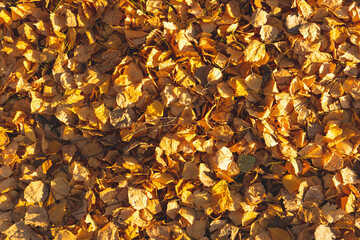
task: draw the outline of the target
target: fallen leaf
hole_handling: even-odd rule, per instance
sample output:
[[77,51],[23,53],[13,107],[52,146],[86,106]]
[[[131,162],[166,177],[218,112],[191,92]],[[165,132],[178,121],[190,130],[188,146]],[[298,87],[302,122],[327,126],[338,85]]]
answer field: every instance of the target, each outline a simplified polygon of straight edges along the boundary
[[245,80],[246,85],[252,90],[257,91],[259,91],[261,89],[262,81],[262,77],[260,75],[252,73],[252,74],[246,77]]
[[268,230],[270,234],[272,239],[278,239],[291,240],[290,234],[285,230],[281,228],[267,228],[267,230]]
[[212,195],[212,199],[213,209],[216,215],[217,214],[221,213],[227,210],[233,202],[232,197],[231,199],[230,193],[227,182],[225,180],[221,180],[213,186],[211,191]]
[[128,190],[128,198],[130,203],[133,207],[134,209],[139,210],[146,208],[148,204],[148,198],[145,191],[141,189],[130,187]]
[[229,165],[233,160],[233,155],[229,148],[225,147],[223,147],[216,153],[215,158],[215,166],[220,169],[225,171],[227,170]]
[[48,197],[49,191],[48,187],[41,181],[33,181],[25,188],[24,193],[24,197],[27,202],[32,203],[43,203],[46,199]]
[[284,186],[288,191],[291,194],[297,191],[299,187],[301,182],[295,175],[289,174],[288,175],[284,175],[282,179],[282,182]]
[[331,240],[336,238],[334,234],[328,226],[324,225],[320,225],[316,228],[315,233],[315,240],[319,240],[322,239],[327,240]]
[[267,55],[265,47],[265,44],[257,40],[253,40],[255,41],[251,41],[244,51],[245,61],[259,64],[265,61],[268,56]]
[[10,238],[16,240],[29,240],[32,234],[32,232],[31,228],[25,225],[24,221],[18,221],[10,227],[4,231],[4,235],[5,234]]
[[76,239],[76,235],[75,235],[70,231],[66,229],[62,230],[61,229],[57,235],[56,234],[55,240],[61,240],[65,239],[74,240]]
[[256,158],[250,155],[239,155],[237,162],[238,167],[241,172],[246,173],[250,172],[253,168],[254,165],[256,161]]
[[39,206],[33,205],[35,206],[30,206],[27,210],[25,216],[25,224],[27,225],[31,225],[37,227],[41,227],[46,228],[48,225],[49,224],[48,215],[45,209],[45,208]]
[[58,177],[51,181],[51,190],[55,199],[58,200],[60,200],[66,197],[67,197],[70,192],[71,188],[70,189],[69,182],[63,177]]
[[257,8],[253,13],[251,16],[251,17],[250,21],[255,28],[257,28],[263,26],[267,23],[269,16],[269,14],[265,11],[261,9]]

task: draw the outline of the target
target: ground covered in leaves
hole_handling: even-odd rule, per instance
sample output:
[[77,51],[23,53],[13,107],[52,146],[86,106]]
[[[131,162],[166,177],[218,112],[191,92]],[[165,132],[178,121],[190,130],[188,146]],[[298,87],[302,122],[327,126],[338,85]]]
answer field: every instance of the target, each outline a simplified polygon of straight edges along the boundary
[[360,101],[360,10],[356,1],[340,0],[93,0],[1,0],[0,5],[0,221],[1,239],[29,240],[48,239],[189,239],[308,240],[355,239],[360,237],[359,189]]

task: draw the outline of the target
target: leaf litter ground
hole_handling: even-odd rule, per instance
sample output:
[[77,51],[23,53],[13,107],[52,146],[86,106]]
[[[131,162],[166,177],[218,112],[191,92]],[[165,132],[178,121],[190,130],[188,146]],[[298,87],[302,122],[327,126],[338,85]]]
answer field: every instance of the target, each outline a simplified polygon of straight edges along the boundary
[[201,239],[304,239],[356,239],[360,237],[359,191],[360,99],[360,8],[357,1],[341,0],[118,0],[39,0],[15,1],[1,0],[0,5],[0,229],[2,239]]

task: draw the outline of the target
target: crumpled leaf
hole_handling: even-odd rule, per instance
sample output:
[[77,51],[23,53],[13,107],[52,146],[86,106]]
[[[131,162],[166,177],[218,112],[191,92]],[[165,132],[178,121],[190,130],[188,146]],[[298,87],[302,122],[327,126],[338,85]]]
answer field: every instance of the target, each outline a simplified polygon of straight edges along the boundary
[[141,189],[130,187],[128,190],[128,198],[130,203],[133,207],[134,209],[139,210],[146,208],[148,204],[148,198],[145,191]]

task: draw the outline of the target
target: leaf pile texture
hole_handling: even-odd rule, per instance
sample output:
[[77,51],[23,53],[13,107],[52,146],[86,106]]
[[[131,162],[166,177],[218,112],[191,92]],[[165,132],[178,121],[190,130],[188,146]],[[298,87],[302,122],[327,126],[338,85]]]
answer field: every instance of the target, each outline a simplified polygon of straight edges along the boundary
[[0,0],[0,239],[31,240],[51,239],[62,240],[200,239],[262,240],[289,239],[309,240],[360,239],[360,180],[360,7],[358,1],[349,0],[37,0]]

